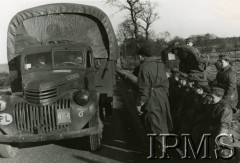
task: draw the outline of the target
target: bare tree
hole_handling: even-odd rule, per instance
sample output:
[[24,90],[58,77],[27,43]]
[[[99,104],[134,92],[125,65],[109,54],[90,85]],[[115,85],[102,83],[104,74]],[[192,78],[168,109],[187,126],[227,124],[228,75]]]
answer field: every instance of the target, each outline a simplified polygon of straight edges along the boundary
[[139,36],[139,18],[141,11],[142,7],[141,6],[140,0],[126,0],[125,3],[122,2],[118,0],[106,0],[106,3],[114,6],[119,8],[119,11],[126,10],[128,10],[129,11],[128,20],[131,20],[133,27],[133,31],[135,39],[138,40]]
[[134,37],[134,26],[131,21],[132,20],[127,19],[126,20],[118,25],[117,37],[119,41],[120,45],[121,44],[126,40],[130,38],[133,39]]
[[134,26],[132,24],[131,20],[127,19],[125,21],[120,24],[119,23],[117,34],[118,41],[121,46],[122,49],[123,47],[123,53],[124,51],[123,55],[124,59],[126,59],[126,55],[127,45],[130,41],[131,43],[134,37],[134,31],[133,33]]
[[158,6],[158,3],[154,2],[150,2],[149,0],[144,4],[141,4],[141,8],[142,8],[140,13],[140,17],[139,17],[142,21],[144,23],[140,24],[140,26],[143,30],[145,34],[145,39],[148,40],[149,38],[149,37],[150,28],[154,22],[160,18],[158,12],[156,10]]
[[[138,58],[136,54],[136,50],[138,46],[142,41],[145,42],[141,39],[148,40],[153,33],[150,29],[153,23],[154,22],[159,18],[157,13],[156,11],[157,3],[151,3],[150,1],[136,0],[106,0],[106,4],[117,7],[119,9],[116,13],[124,10],[128,12],[127,16],[125,21],[121,23],[118,27],[118,33],[117,35],[122,47],[125,55],[127,54],[131,54],[136,57],[134,58],[137,62]],[[145,38],[142,37],[144,34]]]

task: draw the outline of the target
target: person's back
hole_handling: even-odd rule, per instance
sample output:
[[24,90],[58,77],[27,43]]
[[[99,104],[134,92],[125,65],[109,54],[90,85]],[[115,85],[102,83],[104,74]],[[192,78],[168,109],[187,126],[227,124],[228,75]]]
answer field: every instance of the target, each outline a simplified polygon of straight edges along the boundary
[[196,48],[192,46],[187,45],[183,45],[177,48],[178,52],[177,51],[178,56],[180,59],[179,69],[180,71],[188,74],[193,70],[200,72],[204,72],[206,68],[207,64],[204,60],[204,59],[201,54],[199,50]]
[[205,72],[207,65],[207,64],[204,59],[200,52],[197,48],[193,47],[193,44],[191,39],[186,39],[186,45],[180,45],[176,48],[178,49],[177,55],[179,56],[180,60],[179,70],[182,72],[186,73],[190,76],[195,76],[199,79],[198,82],[201,85],[207,88],[208,90],[208,82],[207,77]]
[[[142,62],[138,76],[138,90],[137,109],[138,113],[143,116],[143,122],[147,133],[166,134],[173,129],[172,119],[171,117],[170,108],[167,95],[168,91],[169,83],[163,63],[159,60],[153,57],[153,50],[151,46],[145,46],[140,48],[139,52],[140,60],[144,61]],[[156,138],[158,143],[162,143],[160,138]]]
[[[168,94],[169,83],[164,66],[164,65],[161,61],[154,58],[148,58],[150,59],[146,59],[146,60],[140,67],[140,71],[144,72],[146,76],[147,74],[149,78],[148,81],[149,85],[146,86],[153,89],[159,87],[163,88]],[[141,75],[140,78],[142,77]]]

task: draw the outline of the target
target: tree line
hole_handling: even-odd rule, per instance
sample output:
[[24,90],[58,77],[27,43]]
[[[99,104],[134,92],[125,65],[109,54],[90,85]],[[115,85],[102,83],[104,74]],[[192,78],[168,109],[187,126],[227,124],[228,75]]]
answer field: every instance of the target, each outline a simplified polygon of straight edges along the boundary
[[[171,44],[175,42],[184,43],[185,39],[178,36],[172,37],[171,36],[170,32],[166,31],[157,34],[151,28],[154,23],[160,19],[158,8],[159,5],[157,1],[143,0],[126,0],[122,1],[114,0],[106,0],[106,3],[117,8],[118,9],[117,13],[120,12],[125,11],[126,15],[124,21],[119,24],[117,32],[116,32],[120,47],[121,57],[126,60],[126,58],[130,58],[137,59],[136,50],[142,43],[147,41],[150,43],[155,45],[159,55],[161,55],[161,51]],[[213,34],[208,33],[201,35],[191,35],[190,38],[193,38],[195,46],[198,47],[201,53],[208,54],[223,52],[230,52],[234,51],[236,52],[240,50],[240,37],[236,37],[222,38],[217,36]]]

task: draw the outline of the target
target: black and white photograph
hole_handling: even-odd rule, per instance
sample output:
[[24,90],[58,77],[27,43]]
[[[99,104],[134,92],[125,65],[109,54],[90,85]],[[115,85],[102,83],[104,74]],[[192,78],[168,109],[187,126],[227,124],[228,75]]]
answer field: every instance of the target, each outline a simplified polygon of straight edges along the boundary
[[159,163],[240,163],[240,84],[240,0],[234,0],[2,0],[0,8],[0,163]]

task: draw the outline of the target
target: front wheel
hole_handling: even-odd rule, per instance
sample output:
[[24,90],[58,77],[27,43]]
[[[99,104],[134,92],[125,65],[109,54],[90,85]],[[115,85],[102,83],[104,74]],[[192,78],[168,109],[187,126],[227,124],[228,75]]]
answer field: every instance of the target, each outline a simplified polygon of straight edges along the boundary
[[[95,135],[90,135],[90,147],[91,151],[95,151],[99,149],[100,149],[100,148],[102,144],[102,134],[93,134]],[[98,110],[96,113],[89,122],[89,127],[94,127],[98,125],[98,122],[100,118],[99,115]]]
[[4,158],[11,158],[15,157],[18,151],[18,147],[13,147],[12,145],[4,144],[0,144],[0,155]]

